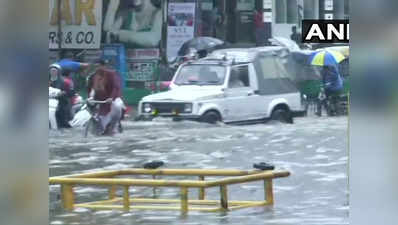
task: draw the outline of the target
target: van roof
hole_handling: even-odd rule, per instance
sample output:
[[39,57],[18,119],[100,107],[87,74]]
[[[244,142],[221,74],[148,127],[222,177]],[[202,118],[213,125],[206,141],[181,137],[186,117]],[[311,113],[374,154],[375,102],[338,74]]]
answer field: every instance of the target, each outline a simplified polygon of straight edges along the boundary
[[278,46],[266,46],[268,47],[245,48],[233,48],[216,50],[210,54],[206,57],[196,62],[199,63],[209,63],[213,62],[217,63],[223,62],[227,64],[239,64],[251,62],[257,57],[259,53],[278,53],[282,51],[288,51],[288,49],[284,47]]

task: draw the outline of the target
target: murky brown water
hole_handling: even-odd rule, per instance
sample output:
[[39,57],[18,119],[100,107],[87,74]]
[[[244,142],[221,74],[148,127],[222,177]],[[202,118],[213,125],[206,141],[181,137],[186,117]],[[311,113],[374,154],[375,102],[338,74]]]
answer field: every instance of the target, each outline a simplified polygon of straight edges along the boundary
[[[246,126],[208,125],[191,122],[173,122],[161,119],[151,122],[141,122],[125,121],[125,133],[111,137],[83,138],[80,130],[57,132],[50,131],[49,138],[50,157],[49,162],[50,176],[79,173],[99,170],[141,167],[144,162],[155,160],[162,160],[166,163],[164,168],[228,168],[250,170],[253,163],[262,161],[271,162],[279,169],[288,169],[291,173],[291,177],[275,180],[274,185],[275,206],[250,208],[224,213],[189,212],[188,217],[181,217],[178,211],[132,211],[127,213],[118,211],[93,211],[85,209],[78,209],[72,213],[64,211],[57,197],[59,186],[50,186],[50,224],[108,224],[113,225],[144,224],[248,224],[309,224],[348,224],[348,185],[347,170],[348,154],[347,117],[329,118],[296,118],[294,125],[274,123],[251,125]],[[229,188],[231,200],[249,200],[264,199],[262,182],[255,182]],[[78,195],[77,200],[96,200],[106,195],[107,190],[103,188],[87,187],[76,188]],[[158,189],[159,196],[166,198],[178,198],[179,189]],[[136,196],[151,196],[153,190],[148,188],[131,188],[131,192]],[[218,199],[218,189],[211,190],[206,194],[211,199]],[[192,190],[191,195],[197,195]]]

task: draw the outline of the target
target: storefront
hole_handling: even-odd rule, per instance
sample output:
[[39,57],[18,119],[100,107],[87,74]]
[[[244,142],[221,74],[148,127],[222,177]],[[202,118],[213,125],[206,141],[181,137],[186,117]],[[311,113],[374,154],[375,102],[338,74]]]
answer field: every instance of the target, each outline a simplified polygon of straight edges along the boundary
[[[57,60],[60,52],[78,52],[85,51],[80,60],[88,62],[92,62],[100,58],[105,58],[109,60],[110,66],[117,70],[121,77],[124,96],[128,104],[136,104],[142,97],[151,93],[156,90],[156,82],[159,76],[159,65],[165,50],[164,36],[165,8],[166,1],[158,0],[134,0],[128,1],[98,0],[49,0],[50,12],[49,48],[51,52],[51,61]],[[63,41],[58,41],[61,35]],[[85,91],[81,87],[83,96]]]
[[[255,9],[260,13],[263,13],[262,4],[263,0],[203,0],[199,2],[200,20],[198,35],[205,36],[212,36],[223,40],[238,47],[252,46],[256,45],[256,36]],[[270,23],[263,21],[263,24],[265,31],[263,32],[264,36],[269,36],[270,27]]]
[[[348,19],[349,11],[349,0],[269,0],[267,1],[272,1],[272,16],[273,20],[272,29],[273,30],[272,35],[275,36],[290,37],[292,27],[295,26],[300,30],[301,28],[301,19]],[[265,2],[268,0],[263,0]]]
[[[123,81],[124,93],[129,104],[135,104],[144,96],[158,90],[159,79],[170,79],[173,74],[162,75],[167,67],[167,63],[175,58],[178,50],[184,42],[194,37],[203,36],[212,36],[223,40],[229,43],[231,47],[252,47],[258,45],[268,45],[268,39],[274,36],[290,37],[292,26],[297,26],[300,31],[301,19],[341,19],[348,18],[349,10],[349,0],[128,0],[121,1],[105,0],[49,0],[50,12],[49,47],[52,56],[49,62],[55,62],[59,49],[77,52],[86,50],[82,60],[91,62],[96,59],[103,57],[110,59],[112,66],[119,71]],[[62,35],[62,42],[58,41]]]
[[237,46],[246,46],[255,45],[256,41],[256,31],[255,10],[262,14],[262,18],[266,31],[261,34],[267,39],[273,36],[279,36],[289,38],[292,32],[292,27],[296,26],[300,32],[302,19],[348,19],[349,11],[349,0],[198,0],[198,12],[200,20],[198,23],[198,36],[212,36],[226,41]]

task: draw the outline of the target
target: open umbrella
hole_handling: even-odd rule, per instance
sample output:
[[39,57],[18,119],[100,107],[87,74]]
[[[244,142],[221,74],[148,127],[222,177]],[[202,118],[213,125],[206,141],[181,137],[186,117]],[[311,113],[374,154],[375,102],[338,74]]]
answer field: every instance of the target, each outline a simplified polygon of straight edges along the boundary
[[323,66],[335,66],[346,58],[345,57],[342,53],[338,52],[340,51],[328,50],[320,50],[322,51],[317,51],[311,54],[309,58],[309,63],[310,65]]
[[213,49],[213,48],[224,44],[224,41],[221,40],[216,38],[210,37],[196,37],[184,43],[181,47],[178,52],[178,55],[181,56],[187,55],[189,53],[190,49],[194,49],[197,51],[199,51]]

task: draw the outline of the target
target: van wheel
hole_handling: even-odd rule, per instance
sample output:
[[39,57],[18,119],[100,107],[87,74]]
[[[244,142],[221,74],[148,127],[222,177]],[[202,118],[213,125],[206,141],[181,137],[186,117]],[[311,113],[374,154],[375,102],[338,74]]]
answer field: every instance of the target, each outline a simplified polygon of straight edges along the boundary
[[207,112],[203,115],[201,116],[200,121],[200,122],[211,123],[209,124],[214,124],[220,121],[221,121],[221,117],[220,116],[217,112],[213,111],[208,111],[210,112]]
[[283,109],[278,108],[273,111],[271,115],[271,120],[276,120],[284,123],[288,123],[293,124],[293,118],[289,110]]

